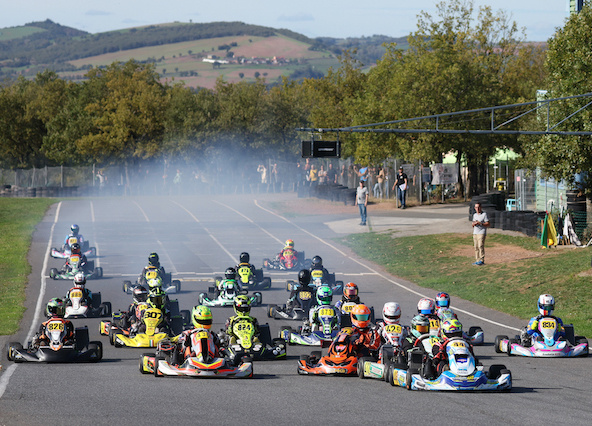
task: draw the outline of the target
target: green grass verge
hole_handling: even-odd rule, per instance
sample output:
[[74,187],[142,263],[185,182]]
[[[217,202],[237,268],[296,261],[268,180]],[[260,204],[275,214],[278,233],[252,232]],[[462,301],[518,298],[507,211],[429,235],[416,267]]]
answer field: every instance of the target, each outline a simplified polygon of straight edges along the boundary
[[[592,312],[590,305],[592,298],[591,276],[581,276],[577,274],[590,270],[591,249],[551,249],[542,257],[519,259],[508,262],[477,267],[472,265],[474,258],[458,254],[472,248],[472,235],[447,234],[394,238],[389,234],[364,233],[349,236],[341,240],[360,256],[383,266],[392,274],[434,290],[434,296],[438,290],[526,320],[537,313],[536,305],[539,294],[550,293],[556,298],[556,314],[566,323],[573,323],[577,335],[592,336]],[[541,253],[539,241],[533,238],[491,234],[486,237],[486,260],[488,246],[495,244],[507,246],[517,246],[530,251]]]
[[55,199],[43,198],[20,199],[16,198],[0,198],[0,331],[0,335],[9,335],[15,333],[18,329],[24,310],[25,290],[31,270],[27,257],[31,242],[32,234],[36,226],[41,220],[50,205],[56,202]]

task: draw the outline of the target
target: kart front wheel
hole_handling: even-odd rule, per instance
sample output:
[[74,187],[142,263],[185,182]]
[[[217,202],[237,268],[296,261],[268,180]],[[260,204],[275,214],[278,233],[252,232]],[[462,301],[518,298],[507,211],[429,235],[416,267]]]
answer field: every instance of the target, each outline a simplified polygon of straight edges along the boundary
[[364,379],[366,378],[364,374],[365,368],[365,362],[370,362],[374,361],[373,358],[369,357],[362,357],[358,359],[357,368],[357,373],[359,378]]
[[165,360],[165,358],[163,357],[156,357],[154,363],[154,376],[157,377],[165,377],[160,373],[159,372],[159,368],[158,370],[159,363],[161,360]]
[[58,268],[51,268],[50,271],[50,275],[49,273],[51,279],[57,280],[58,278],[59,273],[57,269]]
[[496,336],[494,344],[496,353],[502,353],[501,342],[503,340],[508,340],[508,336],[503,335],[500,335]]
[[14,357],[13,352],[22,350],[23,348],[22,344],[19,342],[10,342],[7,347],[7,359],[10,361],[14,361]]
[[100,305],[101,311],[101,316],[106,317],[110,317],[112,314],[112,306],[111,302],[105,302]]
[[92,350],[96,351],[97,356],[96,357],[91,359],[90,361],[93,362],[97,362],[102,360],[103,356],[103,349],[102,342],[98,341],[94,341],[89,343],[89,351],[93,351]]

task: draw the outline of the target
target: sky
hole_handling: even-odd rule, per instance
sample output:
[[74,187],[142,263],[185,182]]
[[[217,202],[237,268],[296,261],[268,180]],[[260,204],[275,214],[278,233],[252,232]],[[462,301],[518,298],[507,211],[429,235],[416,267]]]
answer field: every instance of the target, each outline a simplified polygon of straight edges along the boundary
[[[285,28],[310,37],[330,37],[341,38],[380,35],[403,37],[416,30],[418,12],[424,11],[434,16],[439,0],[299,0],[295,1],[275,0],[207,0],[103,0],[99,1],[77,0],[28,0],[24,1],[0,0],[3,5],[0,17],[0,28],[20,26],[30,22],[49,19],[59,24],[93,33],[115,30],[137,26],[150,25],[177,21],[182,22],[205,23],[219,21],[237,21],[275,28]],[[530,41],[544,41],[553,36],[557,27],[563,27],[567,14],[568,0],[474,0],[475,9],[483,5],[489,5],[494,11],[503,10],[522,28],[526,28],[526,39]]]

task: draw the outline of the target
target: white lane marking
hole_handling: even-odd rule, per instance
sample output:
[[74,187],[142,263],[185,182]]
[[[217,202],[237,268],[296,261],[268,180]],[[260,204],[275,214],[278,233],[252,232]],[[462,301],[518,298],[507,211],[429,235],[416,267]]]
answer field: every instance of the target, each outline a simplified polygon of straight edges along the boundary
[[256,226],[262,231],[275,240],[280,244],[281,244],[285,243],[283,241],[276,237],[264,228],[256,223],[251,219],[239,211],[227,205],[215,200],[216,203],[221,205],[241,216]]
[[94,205],[92,201],[90,201],[91,218],[92,223],[96,222],[95,221]]
[[147,215],[138,202],[134,200],[134,204],[136,204],[139,209],[144,217],[146,222],[150,222],[150,221]]
[[[230,257],[233,263],[238,263],[238,259],[233,256],[214,236],[206,227],[202,227],[205,231],[216,244]],[[196,223],[200,223],[200,222],[197,217],[196,217],[187,209],[176,201],[172,201],[176,204],[189,214]]]
[[[46,272],[50,256],[45,256],[41,273],[41,282],[39,294],[36,305],[33,319],[29,330],[25,340],[25,345],[30,341],[36,330],[36,324],[38,323],[45,294],[46,286]],[[1,399],[8,385],[10,378],[16,369],[17,364],[10,365],[5,373],[0,378],[0,399]],[[55,227],[58,221],[60,211],[63,202],[59,202],[53,224],[52,224],[47,248],[45,253],[50,253]]]
[[163,251],[165,256],[168,259],[168,263],[173,266],[172,267],[173,272],[176,274],[178,273],[177,269],[172,260],[168,252],[165,248],[163,243],[159,240],[157,240],[158,245],[159,244]]
[[96,260],[95,261],[97,267],[100,267],[101,263],[100,254],[99,245],[97,241],[95,241]]
[[[323,243],[337,252],[362,266],[373,273],[403,289],[422,298],[430,297],[414,290],[388,277],[373,269],[369,266],[348,255],[336,247],[313,234],[280,215],[259,205],[256,199],[254,201],[255,205],[259,208],[283,220],[292,225],[301,231]],[[455,308],[458,311],[488,323],[516,331],[520,331],[520,329],[504,324],[500,323],[467,311]]]

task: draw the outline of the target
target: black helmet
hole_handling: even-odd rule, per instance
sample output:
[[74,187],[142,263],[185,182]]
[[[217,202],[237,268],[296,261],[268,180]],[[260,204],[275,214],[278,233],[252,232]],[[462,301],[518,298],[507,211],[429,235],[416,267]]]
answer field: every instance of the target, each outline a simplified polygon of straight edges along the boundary
[[306,286],[310,284],[311,278],[311,274],[309,270],[304,269],[299,271],[298,276],[298,280],[301,285]]
[[250,261],[250,257],[249,253],[246,252],[242,252],[239,257],[239,262],[242,263],[249,263]]
[[134,288],[133,293],[133,297],[134,301],[138,303],[142,302],[146,302],[148,298],[148,293],[147,289],[143,286],[138,286]]
[[230,267],[225,271],[225,278],[229,280],[233,280],[236,279],[236,271],[234,268]]
[[153,252],[149,254],[148,261],[149,265],[159,267],[159,257],[157,253]]
[[316,255],[312,258],[312,267],[316,267],[319,268],[323,266],[322,262],[322,258],[320,256]]
[[81,248],[80,244],[76,243],[73,243],[71,247],[71,253],[74,254],[81,254]]

